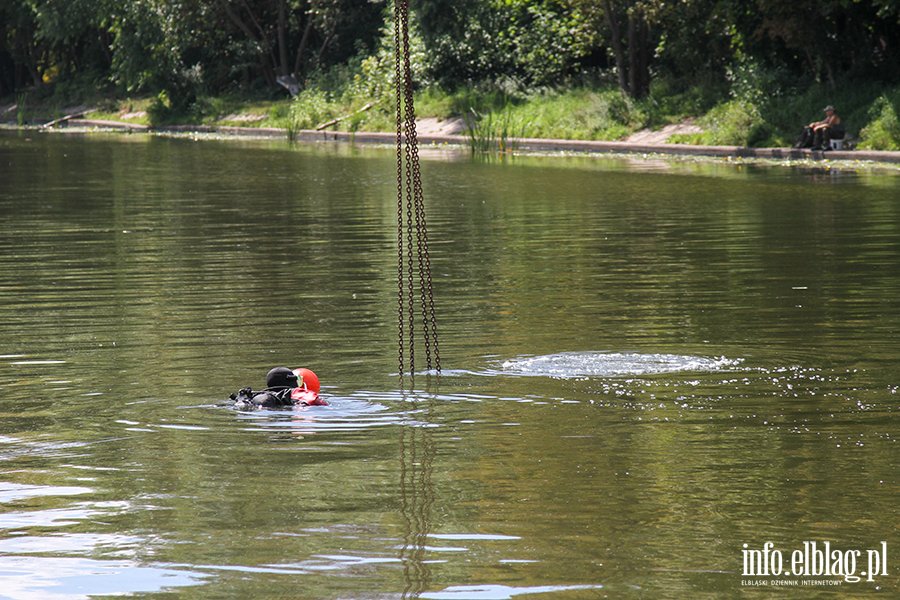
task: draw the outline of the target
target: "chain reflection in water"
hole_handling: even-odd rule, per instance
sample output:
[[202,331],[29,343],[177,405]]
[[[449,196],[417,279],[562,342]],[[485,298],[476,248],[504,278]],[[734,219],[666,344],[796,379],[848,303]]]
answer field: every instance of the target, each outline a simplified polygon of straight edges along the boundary
[[426,426],[404,426],[399,428],[400,468],[400,492],[404,525],[404,538],[399,557],[404,565],[405,586],[402,598],[416,598],[429,587],[431,573],[424,559],[426,544],[432,525],[431,511],[435,498],[432,476],[435,453],[435,445],[431,428]]

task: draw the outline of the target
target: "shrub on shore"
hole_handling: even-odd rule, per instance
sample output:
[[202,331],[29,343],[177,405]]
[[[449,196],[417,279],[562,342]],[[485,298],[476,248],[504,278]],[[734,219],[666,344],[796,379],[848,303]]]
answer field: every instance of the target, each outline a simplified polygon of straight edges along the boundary
[[860,134],[862,140],[858,147],[865,149],[892,150],[900,150],[900,104],[900,90],[896,90],[891,94],[880,95],[872,104],[869,113],[869,122],[862,130]]

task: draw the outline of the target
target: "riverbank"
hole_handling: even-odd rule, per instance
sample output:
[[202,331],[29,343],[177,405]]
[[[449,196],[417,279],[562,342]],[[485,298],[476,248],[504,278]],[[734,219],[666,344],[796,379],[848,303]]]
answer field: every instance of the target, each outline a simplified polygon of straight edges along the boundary
[[[894,93],[876,86],[859,97],[828,98],[839,102],[849,138],[842,151],[817,153],[792,148],[795,126],[813,119],[824,90],[810,90],[811,97],[778,98],[779,110],[767,103],[765,109],[725,99],[718,104],[686,102],[681,96],[669,94],[639,102],[624,99],[618,89],[605,87],[572,89],[513,100],[469,89],[451,93],[429,88],[416,99],[418,137],[422,143],[455,147],[514,148],[521,152],[557,152],[607,154],[645,154],[766,161],[788,161],[885,164],[900,165],[897,127],[891,110],[877,118],[873,108],[881,96]],[[99,99],[78,104],[6,98],[6,103],[0,103],[0,120],[11,126],[95,127],[139,131],[287,137],[304,141],[319,141],[331,136],[332,141],[393,144],[395,120],[390,100],[356,99],[311,88],[297,97],[265,100],[239,97],[203,98],[186,114],[160,115],[159,97]],[[467,136],[469,127],[474,127],[474,136]]]
[[[814,151],[807,149],[781,148],[756,148],[736,146],[713,146],[667,143],[645,143],[638,141],[590,141],[530,138],[519,138],[514,140],[516,151],[531,152],[555,152],[597,154],[650,154],[683,157],[691,156],[720,158],[833,162],[838,161],[877,163],[900,165],[900,152],[861,150],[844,150]],[[158,127],[124,122],[78,118],[69,118],[50,127],[42,126],[42,130],[56,130],[70,128],[84,128],[153,133],[196,133],[279,138],[288,136],[285,129],[268,127],[206,126],[166,126]],[[397,138],[395,133],[299,130],[292,133],[294,141],[310,143],[329,142],[364,144],[394,144]],[[467,147],[470,141],[466,135],[428,132],[434,127],[425,127],[417,140],[422,145]]]

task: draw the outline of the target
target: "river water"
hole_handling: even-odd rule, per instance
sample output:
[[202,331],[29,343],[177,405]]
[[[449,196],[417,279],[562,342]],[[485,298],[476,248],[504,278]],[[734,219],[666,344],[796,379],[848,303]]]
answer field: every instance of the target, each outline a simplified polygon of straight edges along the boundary
[[[896,595],[900,571],[900,429],[900,175],[811,166],[764,166],[568,156],[475,160],[443,149],[422,149],[422,170],[442,371],[398,377],[396,282],[396,159],[391,149],[266,141],[4,131],[0,144],[0,599],[71,600],[91,597],[504,600],[510,598],[847,598]],[[227,395],[244,386],[262,387],[269,367],[313,368],[331,406],[242,413],[228,406]]]

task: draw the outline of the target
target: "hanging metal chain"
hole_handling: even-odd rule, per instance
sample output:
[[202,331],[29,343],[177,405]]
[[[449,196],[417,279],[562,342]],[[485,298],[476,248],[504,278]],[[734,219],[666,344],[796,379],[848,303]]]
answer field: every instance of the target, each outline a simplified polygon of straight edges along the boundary
[[[406,207],[406,285],[410,373],[414,374],[414,348],[415,302],[413,262],[413,228],[416,234],[416,260],[418,268],[420,295],[427,370],[432,369],[431,348],[433,343],[436,369],[440,373],[440,364],[428,244],[418,152],[408,25],[409,0],[395,0],[395,65],[397,116],[398,197],[398,298],[399,372],[402,377],[404,370],[403,347],[404,297],[404,285],[403,208]],[[405,150],[400,148],[405,138]]]
[[396,139],[398,179],[398,232],[397,236],[398,258],[398,328],[399,368],[398,373],[402,376],[404,369],[403,337],[404,333],[403,324],[403,248],[403,188],[401,177],[403,160],[402,155],[401,124],[403,119],[402,112],[402,96],[401,83],[402,79],[400,34],[399,1],[395,5],[394,31],[395,45],[395,75],[397,132]]

